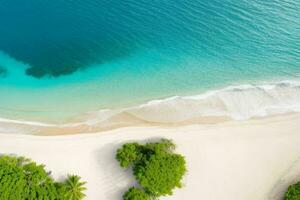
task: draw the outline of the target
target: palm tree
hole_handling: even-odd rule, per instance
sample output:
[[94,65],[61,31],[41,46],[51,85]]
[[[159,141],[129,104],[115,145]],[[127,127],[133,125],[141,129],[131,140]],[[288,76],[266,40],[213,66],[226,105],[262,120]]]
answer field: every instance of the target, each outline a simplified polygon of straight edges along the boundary
[[65,192],[66,198],[68,200],[82,200],[85,196],[86,195],[82,192],[86,190],[87,189],[83,186],[87,183],[85,182],[81,182],[80,179],[82,178],[76,175],[68,175],[68,177],[66,180],[65,184],[66,194]]

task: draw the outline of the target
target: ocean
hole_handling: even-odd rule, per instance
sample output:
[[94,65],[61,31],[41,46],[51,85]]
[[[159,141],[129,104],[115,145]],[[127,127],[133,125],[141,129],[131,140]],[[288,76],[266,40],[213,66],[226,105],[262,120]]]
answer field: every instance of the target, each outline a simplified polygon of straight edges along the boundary
[[209,117],[225,117],[237,120],[300,111],[300,0],[253,0],[249,1],[239,0],[123,0],[0,0],[0,122],[2,131],[14,133],[35,133],[41,131],[43,127],[68,127],[81,126],[82,131],[97,130],[97,127],[132,125],[139,123],[175,124],[190,121],[200,122]]

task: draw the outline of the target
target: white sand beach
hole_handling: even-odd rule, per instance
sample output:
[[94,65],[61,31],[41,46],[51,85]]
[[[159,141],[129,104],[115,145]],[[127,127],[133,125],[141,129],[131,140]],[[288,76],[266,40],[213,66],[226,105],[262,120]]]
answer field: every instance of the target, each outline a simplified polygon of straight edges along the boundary
[[135,183],[130,171],[121,169],[114,158],[116,149],[123,143],[134,140],[145,142],[164,137],[172,139],[178,146],[177,151],[187,156],[188,172],[184,180],[184,188],[175,191],[173,196],[160,199],[181,200],[196,200],[200,199],[211,200],[280,200],[288,185],[300,179],[300,114],[287,115],[269,118],[230,122],[214,125],[192,125],[168,128],[156,127],[136,127],[122,128],[102,133],[75,135],[53,136],[43,136],[0,134],[0,153],[15,154],[29,157],[38,162],[46,165],[47,169],[52,171],[52,175],[57,179],[69,173],[79,174],[87,183],[87,200],[120,200],[123,192]]

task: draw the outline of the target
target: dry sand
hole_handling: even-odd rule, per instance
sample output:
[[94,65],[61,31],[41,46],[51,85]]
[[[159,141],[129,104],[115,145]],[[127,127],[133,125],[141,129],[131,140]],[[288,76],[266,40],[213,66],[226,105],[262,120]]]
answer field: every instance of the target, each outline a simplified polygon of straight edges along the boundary
[[185,155],[188,163],[188,172],[184,180],[184,188],[176,190],[173,196],[160,199],[181,200],[277,200],[282,199],[282,195],[288,185],[300,179],[300,114],[282,116],[238,122],[230,122],[214,125],[193,125],[177,127],[139,127],[123,128],[96,134],[52,136],[9,135],[4,133],[0,135],[0,153],[15,154],[29,157],[38,162],[46,164],[48,170],[52,170],[52,175],[56,178],[61,178],[70,173],[79,174],[87,183],[87,200],[120,200],[123,192],[135,183],[130,171],[121,169],[114,158],[116,149],[124,142],[135,140],[143,142],[154,140],[163,137],[173,139],[178,146],[177,151]]

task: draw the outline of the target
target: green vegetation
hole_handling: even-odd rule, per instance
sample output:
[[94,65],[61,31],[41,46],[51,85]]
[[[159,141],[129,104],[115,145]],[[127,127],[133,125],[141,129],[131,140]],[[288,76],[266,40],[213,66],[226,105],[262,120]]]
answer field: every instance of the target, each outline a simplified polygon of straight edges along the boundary
[[80,181],[80,177],[75,175],[68,175],[68,177],[65,182],[64,184],[65,188],[65,196],[67,199],[74,200],[80,200],[84,198],[85,196],[85,194],[83,192],[87,189],[83,186],[87,183],[86,182],[82,182]]
[[129,144],[124,144],[122,148],[117,151],[117,155],[116,157],[119,162],[121,166],[122,167],[126,168],[128,167],[137,161],[141,159],[141,152],[139,152],[140,148],[140,145],[137,143],[127,143]]
[[148,194],[142,190],[140,189],[134,188],[136,187],[132,187],[123,195],[123,199],[126,200],[150,200],[150,198],[149,194]]
[[57,182],[52,179],[49,172],[45,170],[44,165],[39,165],[27,158],[21,157],[2,155],[0,158],[0,200],[68,200],[81,200],[85,196],[83,192],[86,189],[82,186],[86,183],[80,181],[80,177],[73,175],[69,175],[65,181],[61,182]]
[[291,184],[288,188],[288,190],[285,194],[284,200],[300,200],[300,182],[297,183],[292,185]]
[[160,196],[171,195],[174,188],[181,188],[181,181],[186,171],[186,166],[184,156],[174,153],[175,148],[175,144],[170,140],[162,139],[161,141],[153,143],[148,143],[144,145],[136,143],[130,143],[124,144],[121,148],[117,150],[116,158],[119,162],[121,167],[125,168],[132,167],[135,176],[143,191],[135,188],[130,188],[128,192],[124,194],[123,199],[126,200],[130,200],[147,199],[145,193],[153,199]]

